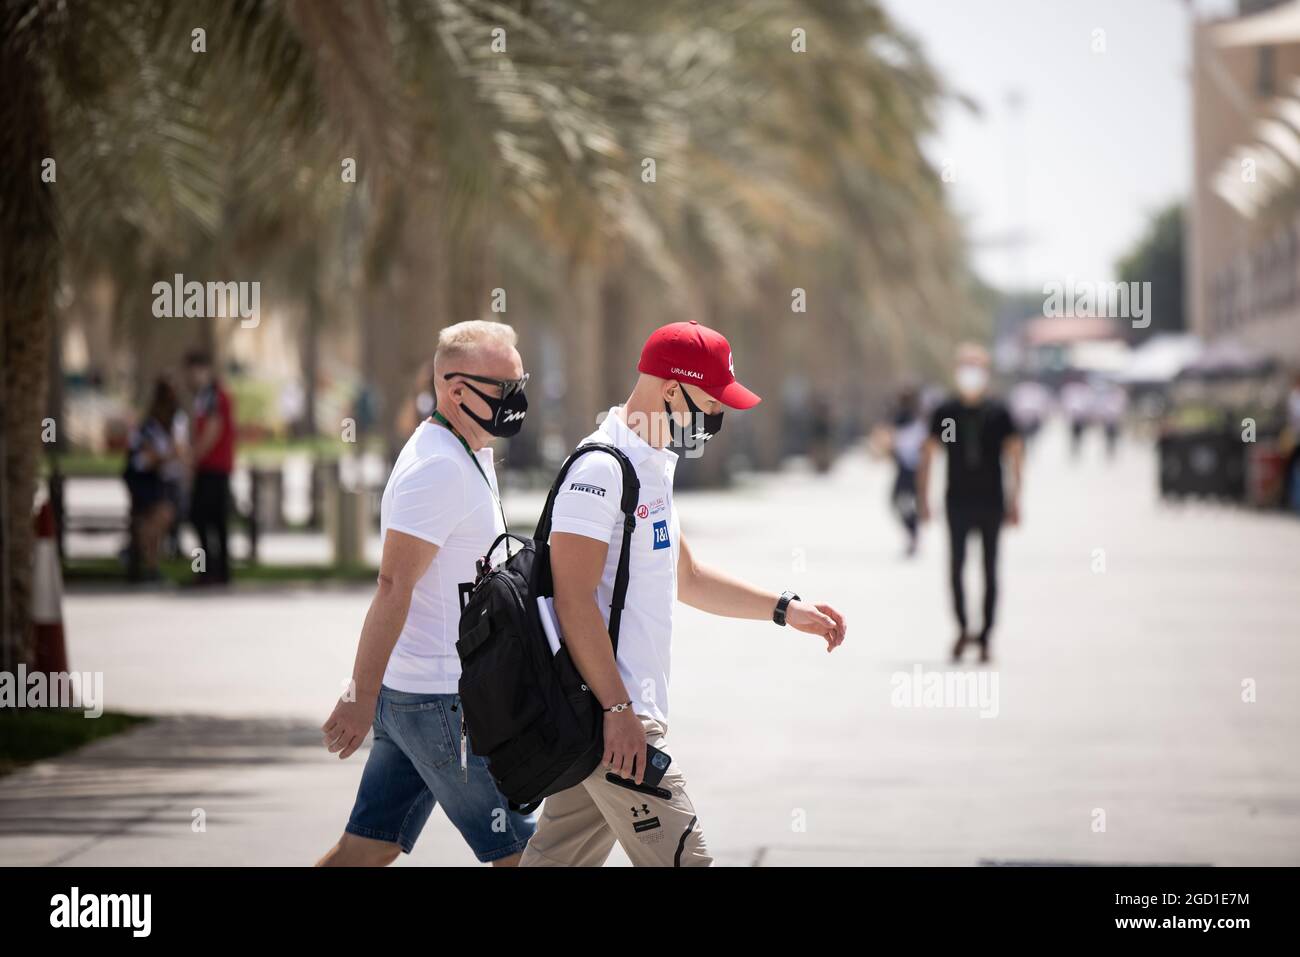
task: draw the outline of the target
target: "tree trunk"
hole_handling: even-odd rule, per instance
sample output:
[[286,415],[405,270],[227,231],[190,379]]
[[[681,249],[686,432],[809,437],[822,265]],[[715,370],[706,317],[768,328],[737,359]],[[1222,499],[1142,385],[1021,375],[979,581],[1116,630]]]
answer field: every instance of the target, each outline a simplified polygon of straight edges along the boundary
[[65,322],[58,309],[51,309],[48,314],[49,337],[47,351],[47,372],[45,412],[58,425],[53,434],[53,440],[45,445],[45,452],[56,455],[66,450],[67,445],[63,431],[63,419],[64,397],[62,359],[63,336]]
[[428,191],[397,191],[390,196],[394,243],[389,256],[392,265],[366,297],[372,302],[378,299],[379,305],[366,319],[366,335],[374,337],[372,359],[378,374],[373,383],[380,401],[380,420],[390,461],[394,461],[416,420],[413,415],[417,379],[423,367],[434,355],[438,330],[447,323],[447,273],[445,227],[437,197]]
[[489,269],[489,233],[484,223],[471,213],[452,225],[453,235],[443,235],[443,254],[447,263],[447,309],[446,324],[479,319],[495,319],[509,323],[508,301],[506,315],[495,315],[490,311],[491,297],[488,273]]
[[565,348],[565,411],[564,438],[566,446],[571,447],[595,428],[597,415],[609,408],[604,366],[603,321],[601,306],[601,282],[599,266],[574,256],[570,259],[567,272],[568,286],[569,315],[561,327]]
[[629,275],[626,267],[621,266],[608,270],[602,278],[600,296],[602,320],[603,358],[599,367],[606,371],[604,386],[608,403],[621,402],[631,391],[636,380],[636,368],[642,344],[634,326],[635,317],[631,313],[632,299],[628,287]]
[[311,437],[317,436],[317,394],[319,383],[320,349],[321,328],[323,324],[323,303],[320,289],[321,275],[317,255],[313,253],[306,286],[306,311],[300,356],[303,394],[302,414],[298,423],[291,423],[291,427],[300,437]]
[[31,601],[34,532],[32,514],[41,446],[41,422],[46,395],[49,341],[49,322],[58,261],[58,246],[52,195],[58,185],[41,182],[42,161],[54,155],[45,97],[38,68],[9,37],[0,42],[0,167],[6,171],[0,183],[0,369],[4,378],[0,392],[0,570],[0,643],[5,671],[34,661]]

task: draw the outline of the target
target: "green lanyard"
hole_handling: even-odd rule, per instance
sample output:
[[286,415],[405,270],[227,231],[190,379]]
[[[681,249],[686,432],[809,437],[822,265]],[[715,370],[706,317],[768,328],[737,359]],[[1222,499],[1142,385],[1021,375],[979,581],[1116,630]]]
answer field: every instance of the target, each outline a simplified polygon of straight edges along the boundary
[[501,500],[492,485],[479,461],[467,442],[444,416],[439,412],[435,411],[431,416],[434,421],[447,429],[456,437],[479,472],[488,488],[500,511],[504,527],[508,532],[508,525]]

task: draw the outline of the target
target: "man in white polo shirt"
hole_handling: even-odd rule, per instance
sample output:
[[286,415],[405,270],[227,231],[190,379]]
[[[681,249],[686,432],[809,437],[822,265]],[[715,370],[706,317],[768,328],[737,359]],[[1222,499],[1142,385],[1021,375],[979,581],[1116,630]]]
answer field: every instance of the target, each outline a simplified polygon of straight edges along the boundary
[[381,502],[382,553],[378,589],[364,623],[353,671],[353,695],[344,695],[322,727],[327,748],[345,759],[358,749],[373,725],[374,740],[345,832],[320,865],[384,865],[411,849],[436,803],[441,806],[481,862],[515,865],[534,827],[533,820],[509,810],[508,801],[499,793],[482,757],[461,752],[460,663],[455,645],[461,608],[476,576],[475,565],[505,528],[493,464],[491,439],[517,434],[526,414],[526,380],[512,328],[499,323],[472,320],[446,328],[440,335],[434,362],[435,413],[419,424],[396,461]]
[[617,840],[635,865],[698,866],[712,863],[679,765],[674,760],[657,787],[645,786],[647,744],[667,752],[670,659],[674,603],[679,600],[707,612],[728,617],[773,621],[822,638],[831,651],[845,639],[844,619],[830,605],[806,603],[788,591],[780,595],[742,582],[695,560],[680,531],[672,493],[677,454],[668,447],[697,448],[721,429],[722,408],[748,409],[760,398],[735,380],[729,344],[722,335],[693,321],[660,327],[646,342],[638,368],[640,376],[626,404],[611,409],[597,430],[582,441],[611,444],[624,452],[634,466],[640,485],[626,596],[616,656],[607,629],[613,584],[622,546],[621,469],[612,455],[589,453],[575,463],[555,499],[550,540],[555,609],[570,655],[604,710],[604,762],[582,783],[545,799],[539,823],[520,863],[525,866],[589,866],[603,863]]

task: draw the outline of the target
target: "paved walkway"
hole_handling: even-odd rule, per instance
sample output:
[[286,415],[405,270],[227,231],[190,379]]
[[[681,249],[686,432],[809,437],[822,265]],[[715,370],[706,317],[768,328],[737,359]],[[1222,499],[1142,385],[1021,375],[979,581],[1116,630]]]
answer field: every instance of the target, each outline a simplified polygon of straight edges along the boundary
[[[829,476],[771,475],[731,492],[681,495],[682,524],[698,556],[761,582],[835,602],[850,620],[849,642],[829,657],[811,640],[767,625],[726,621],[683,609],[674,651],[670,750],[687,773],[712,849],[723,864],[968,864],[1008,861],[1253,864],[1300,864],[1300,768],[1295,759],[1300,713],[1300,522],[1216,506],[1159,504],[1151,451],[1131,443],[1109,464],[1095,447],[1072,469],[1058,436],[1050,433],[1031,454],[1024,526],[1003,539],[1003,599],[995,665],[960,671],[997,679],[996,717],[980,718],[978,709],[895,707],[897,676],[943,669],[951,640],[942,524],[930,530],[920,558],[907,563],[885,507],[887,467],[855,456]],[[0,780],[0,863],[287,864],[311,862],[338,836],[360,774],[362,754],[342,764],[317,747],[315,730],[347,674],[369,592],[347,589],[212,594],[73,595],[65,602],[71,661],[79,669],[104,671],[108,707],[172,717]],[[409,864],[473,863],[445,818],[435,813]],[[206,832],[192,829],[195,808],[206,813]],[[1242,702],[1242,682],[1254,682],[1256,701]]]

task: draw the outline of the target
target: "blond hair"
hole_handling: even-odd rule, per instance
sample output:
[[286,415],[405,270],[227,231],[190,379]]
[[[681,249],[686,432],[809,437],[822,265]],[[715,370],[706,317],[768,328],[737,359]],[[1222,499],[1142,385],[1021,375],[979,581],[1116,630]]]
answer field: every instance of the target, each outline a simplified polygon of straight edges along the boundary
[[519,340],[516,331],[508,324],[487,320],[467,320],[444,328],[439,333],[435,355],[435,366],[440,368],[449,361],[462,359],[486,345],[502,348],[514,348]]

